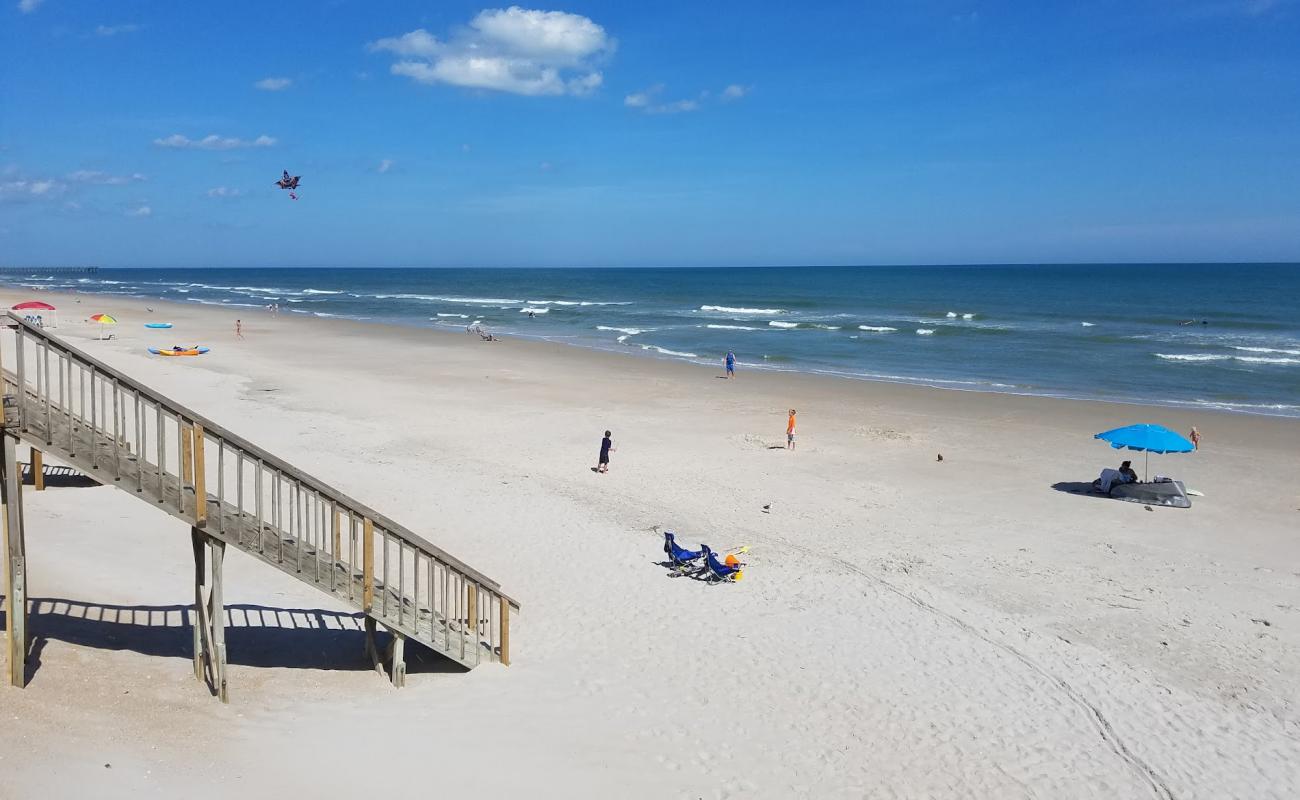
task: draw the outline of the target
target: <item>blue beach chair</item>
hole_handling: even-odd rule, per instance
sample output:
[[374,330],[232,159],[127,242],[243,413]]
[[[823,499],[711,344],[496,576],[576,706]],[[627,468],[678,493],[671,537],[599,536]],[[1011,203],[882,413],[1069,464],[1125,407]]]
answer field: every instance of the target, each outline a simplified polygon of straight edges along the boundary
[[664,551],[668,556],[669,560],[674,568],[680,570],[697,569],[698,565],[694,563],[702,557],[704,551],[694,551],[688,550],[678,545],[675,540],[675,534],[670,531],[665,531]]
[[733,582],[740,579],[743,570],[738,566],[728,566],[718,560],[715,553],[706,545],[701,544],[705,565],[705,579],[712,581],[726,581]]

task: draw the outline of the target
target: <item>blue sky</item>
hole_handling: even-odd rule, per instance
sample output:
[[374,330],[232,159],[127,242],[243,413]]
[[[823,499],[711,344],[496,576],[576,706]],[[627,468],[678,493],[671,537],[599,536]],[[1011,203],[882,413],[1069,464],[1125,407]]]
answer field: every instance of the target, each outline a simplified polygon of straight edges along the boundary
[[[88,0],[0,0],[0,263],[124,266],[426,266],[844,264],[1159,260],[1300,260],[1300,2],[1284,0],[1145,0],[1043,3],[928,0],[887,3],[547,3],[519,8],[459,2],[191,3]],[[283,168],[303,176],[298,202],[272,186]]]

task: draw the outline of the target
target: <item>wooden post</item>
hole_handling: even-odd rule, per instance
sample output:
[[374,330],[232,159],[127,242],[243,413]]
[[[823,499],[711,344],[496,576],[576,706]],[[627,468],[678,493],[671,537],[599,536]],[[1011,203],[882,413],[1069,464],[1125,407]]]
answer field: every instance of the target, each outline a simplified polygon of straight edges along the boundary
[[[210,677],[212,690],[223,703],[228,701],[226,674],[226,653],[224,633],[223,569],[225,542],[209,535],[195,526],[191,529],[195,567],[195,605],[193,631],[195,677],[203,683]],[[206,556],[210,552],[210,579]],[[208,590],[203,591],[206,583]]]
[[376,621],[371,617],[367,616],[364,621],[365,634],[364,635],[364,649],[365,657],[371,660],[373,666],[377,672],[382,675],[383,673],[382,665],[375,642],[375,637],[377,625]]
[[392,638],[390,648],[390,678],[394,688],[401,688],[405,686],[406,667],[404,659],[404,647],[406,639],[405,635],[396,631],[391,631]]
[[179,420],[181,443],[182,478],[183,486],[192,485],[193,477],[193,432],[191,427],[185,424],[183,420]]
[[478,627],[477,600],[478,588],[477,584],[468,584],[467,589],[468,598],[467,607],[467,623],[472,634],[472,642],[475,648],[477,648],[478,642]]
[[[21,490],[22,478],[16,455],[16,438],[6,434],[3,438],[3,456],[0,469],[3,473],[2,487],[5,510],[4,528],[6,575],[5,585],[8,656],[11,685],[21,688],[25,686],[27,649],[27,615],[24,535]],[[20,384],[19,393],[25,390]]]
[[30,453],[30,461],[33,474],[33,483],[35,491],[44,491],[45,485],[43,470],[43,452],[32,446]]
[[212,625],[210,658],[214,679],[214,687],[221,702],[228,703],[226,667],[226,649],[224,633],[223,565],[226,543],[221,540],[208,536],[208,545],[211,551],[211,586],[209,596],[209,617]]
[[374,557],[373,546],[374,534],[372,521],[368,518],[363,518],[363,610],[369,614],[373,606],[374,592]]
[[204,451],[204,430],[202,425],[196,424],[192,426],[193,444],[193,472],[195,495],[195,525],[200,528],[207,527],[207,501],[205,481],[206,473]]
[[206,578],[206,545],[202,532],[195,527],[192,531],[192,543],[195,574],[194,578],[195,602],[193,625],[193,655],[195,676],[197,680],[204,681],[205,636],[207,625],[205,600],[203,591]]
[[510,614],[510,606],[509,602],[505,597],[501,597],[499,602],[500,632],[500,662],[506,666],[510,666],[510,641],[509,636]]
[[[337,578],[338,566],[341,560],[340,556],[341,542],[341,516],[336,505],[332,504],[332,524],[333,544],[331,570],[331,591],[335,587]],[[351,583],[351,565],[349,565],[349,586]]]

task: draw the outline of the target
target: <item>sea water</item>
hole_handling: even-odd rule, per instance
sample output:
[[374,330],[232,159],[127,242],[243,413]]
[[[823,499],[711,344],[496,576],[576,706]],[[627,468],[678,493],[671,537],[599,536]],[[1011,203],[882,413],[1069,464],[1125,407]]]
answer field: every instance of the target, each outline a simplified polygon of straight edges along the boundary
[[112,312],[112,295],[153,298],[229,308],[231,315],[251,316],[276,303],[284,314],[316,315],[449,330],[479,325],[493,332],[655,357],[720,364],[727,350],[735,351],[741,368],[816,372],[852,378],[907,382],[959,389],[1200,406],[1271,415],[1300,416],[1300,265],[1169,264],[831,268],[817,267],[634,269],[104,269],[89,277],[9,274],[4,281],[36,290],[71,290],[105,295],[94,310]]

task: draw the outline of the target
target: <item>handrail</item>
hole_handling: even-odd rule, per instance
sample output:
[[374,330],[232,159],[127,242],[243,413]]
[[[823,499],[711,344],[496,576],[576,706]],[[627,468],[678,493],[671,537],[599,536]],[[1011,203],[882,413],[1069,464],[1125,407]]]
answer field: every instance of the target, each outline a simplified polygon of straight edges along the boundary
[[70,356],[81,360],[99,372],[167,409],[172,413],[202,426],[204,430],[236,448],[244,450],[257,459],[361,516],[369,519],[378,526],[414,548],[420,549],[457,570],[508,602],[511,608],[521,610],[520,602],[502,592],[499,583],[466,564],[407,528],[288,462],[283,460],[235,433],[125,374],[113,367],[9,311],[10,327],[21,328]]

